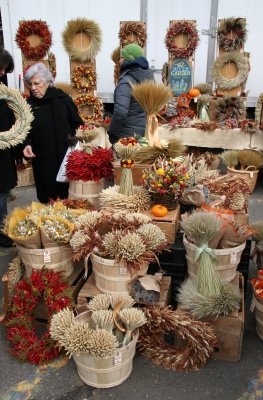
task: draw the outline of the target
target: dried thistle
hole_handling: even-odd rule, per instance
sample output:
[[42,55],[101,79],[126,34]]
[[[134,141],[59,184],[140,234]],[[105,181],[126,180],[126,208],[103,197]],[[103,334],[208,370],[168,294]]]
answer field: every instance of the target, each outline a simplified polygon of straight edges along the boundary
[[90,300],[88,304],[88,308],[92,311],[107,310],[109,309],[111,302],[110,304],[111,297],[110,299],[110,295],[106,294],[102,293],[104,294],[99,294],[95,296],[92,300]]
[[115,294],[111,294],[111,305],[112,309],[114,309],[116,305],[120,303],[121,301],[120,308],[120,309],[127,308],[131,308],[135,303],[134,299],[130,296],[128,295],[124,295],[117,293],[113,293]]
[[111,357],[114,355],[115,351],[118,346],[118,342],[116,337],[113,334],[106,330],[102,329],[97,329],[99,330],[93,331],[89,338],[89,345],[90,353],[96,357],[100,357],[104,358]]
[[114,327],[113,313],[112,310],[100,310],[96,311],[93,311],[92,314],[91,318],[95,326],[95,329],[104,329],[108,331],[112,331]]
[[215,317],[222,315],[226,316],[230,315],[235,311],[239,309],[241,297],[240,291],[232,285],[222,285],[220,291],[219,295],[210,297],[206,297],[199,293],[196,280],[188,279],[180,286],[179,293],[177,296],[177,299],[180,304],[180,308],[191,313],[194,318],[199,319],[210,316]]
[[238,157],[238,151],[236,150],[227,150],[220,154],[220,156],[224,163],[228,165],[229,167],[234,168],[238,165],[239,162]]
[[60,342],[64,337],[65,333],[70,327],[71,325],[74,321],[74,315],[72,311],[68,308],[65,308],[59,312],[52,317],[50,325],[50,334],[53,339]]
[[155,251],[156,249],[160,249],[167,244],[166,236],[162,230],[157,226],[153,224],[149,223],[147,224],[143,224],[137,231],[139,235],[143,237],[143,240],[149,249]]

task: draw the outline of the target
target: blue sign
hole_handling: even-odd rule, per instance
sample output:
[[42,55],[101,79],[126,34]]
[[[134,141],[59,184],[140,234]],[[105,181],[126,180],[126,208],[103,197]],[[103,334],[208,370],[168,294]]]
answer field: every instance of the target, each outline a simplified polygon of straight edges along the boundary
[[187,93],[191,87],[192,78],[192,74],[191,67],[187,59],[176,59],[173,63],[170,69],[169,80],[170,85],[172,91],[175,96],[178,96],[183,93]]

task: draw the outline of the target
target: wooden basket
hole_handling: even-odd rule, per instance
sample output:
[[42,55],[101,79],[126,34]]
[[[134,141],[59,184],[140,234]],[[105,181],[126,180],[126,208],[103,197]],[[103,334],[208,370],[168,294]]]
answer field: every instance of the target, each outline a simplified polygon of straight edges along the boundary
[[70,181],[69,186],[69,194],[68,198],[71,199],[82,199],[87,200],[93,205],[97,208],[99,207],[99,195],[101,191],[105,188],[105,181],[106,180],[102,179],[98,182],[90,181]]
[[[81,380],[92,387],[101,388],[108,388],[116,386],[122,383],[128,378],[132,371],[136,345],[138,339],[139,331],[137,331],[132,341],[127,345],[116,350],[116,354],[112,357],[106,358],[102,358],[96,357],[90,354],[75,354],[73,358],[76,364],[79,376]],[[83,322],[89,322],[90,311],[85,311],[74,318],[78,321]]]
[[255,305],[255,309],[256,325],[256,329],[257,333],[261,340],[263,340],[263,299],[258,298],[254,293],[253,300],[253,301]]
[[[214,251],[217,258],[217,265],[215,265],[215,269],[218,273],[224,283],[228,283],[233,281],[236,276],[236,271],[243,251],[246,245],[246,241],[239,246],[227,249],[215,249]],[[184,235],[183,242],[186,249],[186,256],[188,268],[188,275],[193,279],[196,275],[198,267],[198,262],[195,262],[195,255],[198,247],[187,240]]]
[[18,178],[17,187],[20,187],[34,185],[35,181],[34,180],[33,170],[31,166],[27,168],[21,170],[17,170],[17,174]]
[[178,204],[178,200],[173,196],[169,197],[167,197],[158,193],[150,193],[153,205],[158,204],[160,204],[166,207],[169,211],[174,210],[175,210]]
[[245,169],[247,170],[238,170],[231,168],[228,166],[227,165],[227,170],[230,174],[235,175],[244,179],[249,187],[250,192],[251,194],[254,190],[256,185],[258,173],[260,171],[253,166],[249,166]]
[[110,294],[117,293],[125,295],[130,294],[129,284],[133,279],[135,277],[139,275],[145,275],[148,269],[148,265],[144,265],[140,270],[136,271],[132,277],[129,272],[126,268],[116,264],[114,260],[105,259],[94,254],[91,254],[91,259],[93,271],[94,273],[96,286],[101,292]]
[[44,267],[55,272],[60,272],[62,276],[66,278],[71,275],[73,271],[72,250],[70,246],[68,245],[50,248],[48,249],[31,249],[27,248],[17,245],[17,248],[22,259],[24,266],[25,264],[26,276],[30,277],[33,269],[39,270]]

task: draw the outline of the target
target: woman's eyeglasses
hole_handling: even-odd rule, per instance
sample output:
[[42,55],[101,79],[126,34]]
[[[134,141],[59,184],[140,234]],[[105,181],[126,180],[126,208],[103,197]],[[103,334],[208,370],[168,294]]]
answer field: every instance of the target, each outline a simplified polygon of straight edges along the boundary
[[31,82],[27,85],[31,88],[34,86],[35,87],[37,87],[43,82],[41,81],[37,82]]

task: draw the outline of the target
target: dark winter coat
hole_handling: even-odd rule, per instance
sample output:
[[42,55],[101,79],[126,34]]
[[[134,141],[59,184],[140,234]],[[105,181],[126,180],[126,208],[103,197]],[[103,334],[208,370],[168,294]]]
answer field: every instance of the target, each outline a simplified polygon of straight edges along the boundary
[[[5,192],[15,187],[17,183],[17,175],[15,161],[15,148],[9,148],[11,149],[0,150],[0,192]],[[0,100],[0,132],[8,131],[12,126],[15,121],[15,118],[13,113],[4,100]]]
[[147,60],[143,57],[139,57],[134,61],[125,61],[121,64],[119,82],[114,92],[114,109],[108,133],[111,143],[114,143],[123,137],[133,136],[136,134],[143,137],[146,123],[146,115],[138,103],[131,94],[132,88],[130,84],[138,84],[146,80],[153,80],[153,74],[150,68]]
[[68,197],[68,184],[56,182],[56,177],[59,169],[68,147],[67,140],[69,135],[74,137],[76,129],[84,123],[78,113],[77,107],[70,97],[61,90],[53,87],[49,87],[45,95],[41,98],[36,98],[31,94],[28,100],[33,112],[34,118],[32,125],[26,144],[30,144],[36,157],[32,159],[32,163],[37,193],[37,196],[40,202],[47,203],[51,198],[55,200],[58,196],[63,199]]

